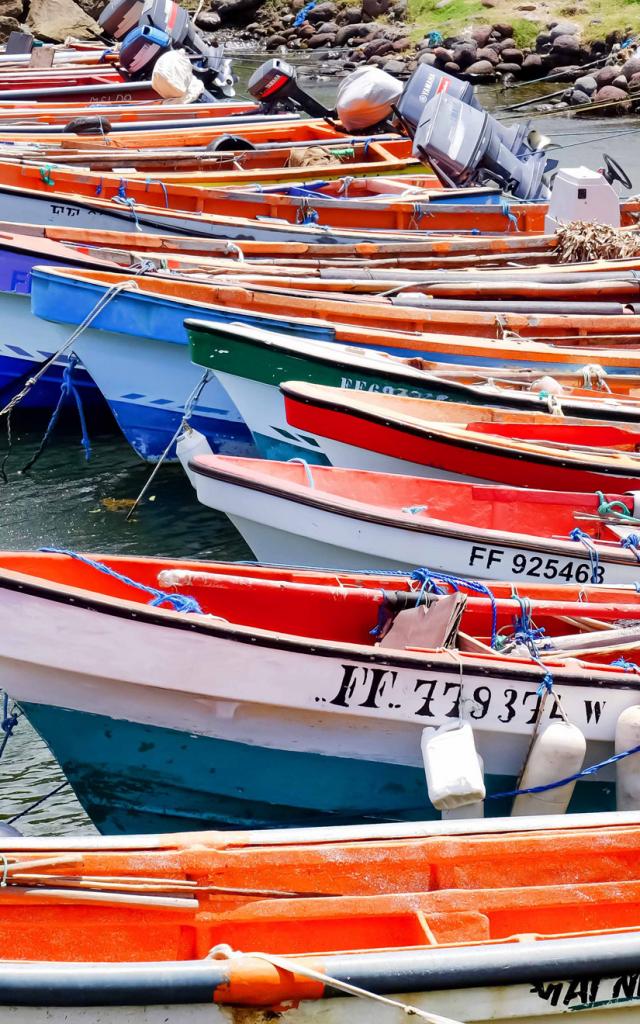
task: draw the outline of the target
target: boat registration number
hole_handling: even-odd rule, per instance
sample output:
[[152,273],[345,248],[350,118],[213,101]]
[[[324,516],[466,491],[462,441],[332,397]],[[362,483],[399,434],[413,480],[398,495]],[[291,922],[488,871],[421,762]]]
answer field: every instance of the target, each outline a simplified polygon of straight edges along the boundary
[[477,571],[499,570],[503,573],[508,572],[512,575],[536,579],[555,580],[580,583],[603,583],[606,571],[602,565],[594,566],[587,560],[579,560],[537,555],[480,545],[471,545],[469,557],[469,567]]

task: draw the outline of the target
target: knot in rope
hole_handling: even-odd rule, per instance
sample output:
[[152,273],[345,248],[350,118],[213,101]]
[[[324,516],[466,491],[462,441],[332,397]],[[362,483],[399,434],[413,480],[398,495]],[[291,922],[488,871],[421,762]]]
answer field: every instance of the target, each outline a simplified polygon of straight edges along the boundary
[[43,183],[50,186],[54,186],[55,182],[50,173],[52,169],[51,165],[47,165],[39,168],[40,177]]
[[583,380],[583,387],[586,389],[592,389],[594,381],[597,388],[610,392],[611,390],[606,382],[606,372],[603,367],[598,364],[587,364],[582,368],[581,372]]
[[583,531],[576,526],[569,534],[569,539],[582,544],[586,549],[589,556],[591,571],[591,577],[590,582],[595,585],[601,581],[601,577],[599,563],[599,554],[593,543],[592,539]]
[[640,562],[640,536],[634,533],[633,532],[620,540],[621,547],[631,551],[635,556],[637,561]]
[[429,592],[442,595],[446,592],[438,583],[448,584],[455,591],[459,591],[461,587],[489,598],[492,612],[491,633],[491,647],[495,648],[497,637],[497,605],[495,597],[490,589],[481,582],[431,570],[425,567],[412,570],[411,579],[415,580],[421,584],[420,597]]
[[596,495],[599,503],[597,511],[600,516],[604,516],[611,513],[615,513],[627,517],[631,517],[631,513],[625,504],[619,500],[608,502],[603,492],[597,490]]
[[640,667],[636,663],[626,660],[622,655],[619,658],[611,662],[611,666],[622,668],[626,672],[635,672],[640,674]]

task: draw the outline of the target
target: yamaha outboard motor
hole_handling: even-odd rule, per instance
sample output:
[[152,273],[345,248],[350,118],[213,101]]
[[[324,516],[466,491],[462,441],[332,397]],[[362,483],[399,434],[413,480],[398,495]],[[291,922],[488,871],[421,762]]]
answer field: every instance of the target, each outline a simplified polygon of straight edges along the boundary
[[335,109],[328,109],[312,96],[301,89],[297,81],[296,67],[277,57],[263,63],[252,75],[247,86],[249,94],[264,106],[265,112],[271,112],[277,107],[293,110],[303,110],[312,117],[333,118],[337,117]]
[[515,137],[511,131],[506,133],[494,118],[484,111],[470,106],[447,92],[440,92],[425,105],[415,133],[413,151],[415,156],[431,165],[445,185],[461,187],[495,181],[518,198],[529,201],[547,198],[549,193],[542,176],[555,167],[557,162],[547,160],[544,151],[531,149],[524,140],[525,127],[520,129]]
[[118,41],[122,39],[130,31],[136,27],[143,10],[144,0],[111,0],[100,14],[98,21],[105,34]]
[[[479,111],[484,110],[476,98],[473,83],[462,81],[437,68],[426,65],[419,65],[407,83],[401,96],[395,106],[395,110],[409,136],[413,138],[427,103],[439,95],[445,94]],[[496,122],[495,127],[504,145],[516,155],[525,156],[536,146],[529,145],[528,134],[528,125],[516,125],[506,128]]]

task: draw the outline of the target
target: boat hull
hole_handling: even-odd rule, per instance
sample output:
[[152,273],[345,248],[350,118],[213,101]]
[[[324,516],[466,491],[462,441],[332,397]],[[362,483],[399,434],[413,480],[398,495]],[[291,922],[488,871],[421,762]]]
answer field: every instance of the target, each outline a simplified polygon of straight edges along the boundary
[[[84,591],[67,592],[5,581],[0,589],[0,665],[4,687],[21,704],[63,767],[86,810],[102,831],[139,832],[169,828],[196,829],[217,824],[234,827],[428,818],[437,814],[428,801],[420,744],[424,729],[438,728],[459,713],[460,664],[444,652],[430,655],[283,636],[134,604],[90,599]],[[493,666],[480,662],[464,666],[465,689],[472,697],[475,740],[485,764],[487,789],[494,794],[514,789],[540,707],[540,669],[533,663]],[[608,679],[585,672],[556,672],[555,685],[567,714],[587,737],[587,763],[599,762],[611,752],[617,720],[622,710],[638,701],[632,678],[617,669]],[[614,770],[610,768],[576,786],[571,810],[607,810],[615,806]],[[487,816],[510,813],[509,797],[485,801]],[[554,715],[554,702],[548,701],[541,720]]]
[[[190,471],[200,502],[230,518],[258,560],[278,564],[295,564],[340,569],[388,569],[405,571],[426,566],[433,570],[468,578],[517,581],[526,577],[535,578],[546,572],[569,582],[589,582],[593,570],[586,549],[580,542],[570,542],[574,550],[570,555],[564,546],[561,556],[546,539],[494,531],[487,533],[457,530],[455,523],[435,522],[436,528],[421,528],[420,519],[408,526],[390,516],[380,520],[375,515],[359,514],[350,509],[296,499],[294,495],[283,490],[253,487],[240,480],[193,471],[193,465]],[[609,584],[634,584],[637,577],[637,562],[618,557],[615,551],[601,553],[597,581]]]

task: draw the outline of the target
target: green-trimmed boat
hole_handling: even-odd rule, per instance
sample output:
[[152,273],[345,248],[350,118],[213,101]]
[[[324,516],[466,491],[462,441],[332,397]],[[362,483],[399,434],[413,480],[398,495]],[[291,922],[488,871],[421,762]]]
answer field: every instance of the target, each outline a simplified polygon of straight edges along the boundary
[[[608,392],[585,391],[582,376],[574,374],[554,378],[554,383],[535,372],[503,371],[509,379],[500,380],[472,367],[449,367],[334,343],[317,342],[288,336],[241,324],[225,324],[189,319],[184,322],[188,333],[192,361],[198,365],[213,370],[250,430],[259,453],[264,457],[279,460],[302,456],[307,462],[327,463],[315,439],[289,426],[279,386],[283,381],[301,381],[324,385],[431,399],[536,411],[547,408],[557,411],[560,405],[566,415],[606,421],[640,422],[640,403],[630,399],[612,398]],[[560,384],[564,392],[551,395],[547,387]],[[627,375],[623,382],[628,389],[632,380]],[[610,386],[616,378],[606,378]]]

